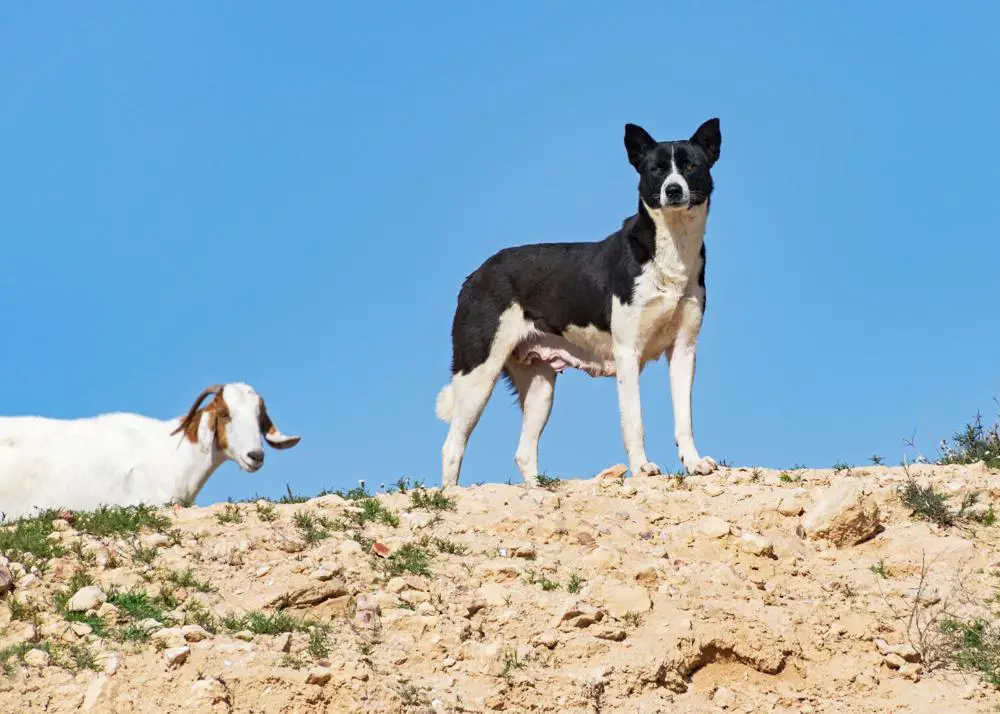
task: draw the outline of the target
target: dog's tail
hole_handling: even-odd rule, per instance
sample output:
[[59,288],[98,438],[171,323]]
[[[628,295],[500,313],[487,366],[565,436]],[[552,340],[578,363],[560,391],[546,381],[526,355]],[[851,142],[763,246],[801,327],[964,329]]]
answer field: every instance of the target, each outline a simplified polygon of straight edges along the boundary
[[454,397],[453,386],[449,382],[438,394],[436,399],[435,410],[437,417],[445,422],[450,422],[454,411]]

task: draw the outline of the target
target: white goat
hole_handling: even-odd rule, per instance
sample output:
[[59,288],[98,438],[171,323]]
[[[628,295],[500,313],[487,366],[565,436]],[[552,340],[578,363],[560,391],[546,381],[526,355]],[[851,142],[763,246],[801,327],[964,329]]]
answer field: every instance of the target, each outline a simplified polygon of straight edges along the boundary
[[[89,511],[101,505],[163,504],[176,499],[192,502],[215,470],[230,458],[245,472],[256,472],[264,463],[262,438],[276,450],[296,446],[301,437],[283,435],[270,420],[263,400],[248,384],[236,383],[205,388],[184,416],[162,421],[133,413],[110,413],[88,418],[61,419],[32,416],[0,417],[0,511],[10,520],[34,514],[35,509],[60,508]],[[200,405],[208,395],[214,398],[204,408]]]

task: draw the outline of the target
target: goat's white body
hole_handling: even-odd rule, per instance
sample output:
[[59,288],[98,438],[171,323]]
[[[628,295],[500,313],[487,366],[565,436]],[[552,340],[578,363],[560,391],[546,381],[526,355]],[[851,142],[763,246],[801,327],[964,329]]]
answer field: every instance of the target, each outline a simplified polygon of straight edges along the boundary
[[40,508],[64,508],[74,510],[90,510],[102,505],[164,504],[175,499],[193,500],[212,473],[226,458],[208,441],[193,443],[182,433],[173,434],[181,419],[159,420],[133,413],[110,413],[88,418],[60,419],[33,416],[0,417],[0,511],[9,520],[32,515]]

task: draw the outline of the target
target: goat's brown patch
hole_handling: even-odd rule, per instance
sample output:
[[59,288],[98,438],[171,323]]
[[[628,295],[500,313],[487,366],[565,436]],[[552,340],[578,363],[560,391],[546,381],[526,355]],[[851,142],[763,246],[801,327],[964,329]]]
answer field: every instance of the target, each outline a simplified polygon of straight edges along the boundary
[[228,405],[225,401],[221,391],[210,404],[204,410],[209,414],[210,424],[213,429],[215,442],[219,450],[225,452],[228,448],[228,433],[227,426],[231,420],[231,415]]
[[[185,437],[192,443],[198,443],[198,429],[203,415],[207,414],[209,418],[209,424],[214,433],[214,440],[219,449],[224,451],[228,445],[228,435],[225,427],[231,419],[229,407],[222,394],[223,386],[217,384],[204,389],[196,399],[173,433],[183,432]],[[203,400],[210,395],[214,395],[214,399],[202,409],[200,405]]]
[[263,397],[258,397],[259,401],[259,425],[261,434],[272,435],[278,431],[268,415]]

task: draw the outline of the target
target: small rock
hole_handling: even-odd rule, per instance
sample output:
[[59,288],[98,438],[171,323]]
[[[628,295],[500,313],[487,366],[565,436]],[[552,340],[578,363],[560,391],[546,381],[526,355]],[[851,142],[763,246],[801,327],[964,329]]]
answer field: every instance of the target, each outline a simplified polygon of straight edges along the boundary
[[154,548],[159,548],[167,546],[171,543],[171,539],[166,535],[162,533],[151,533],[143,538],[144,543],[147,547]]
[[31,649],[24,655],[23,660],[26,665],[33,667],[42,668],[48,666],[51,661],[51,657],[48,652],[38,649]]
[[917,663],[907,663],[900,667],[899,670],[900,675],[907,679],[914,681],[919,681],[921,672],[921,665]]
[[618,642],[623,641],[626,637],[626,633],[624,629],[612,627],[602,627],[593,634],[598,638]]
[[96,586],[87,586],[77,591],[70,599],[67,604],[67,609],[71,612],[86,612],[90,610],[95,610],[106,602],[107,597],[103,590]]
[[815,505],[803,516],[800,526],[805,535],[813,539],[820,538],[828,540],[838,547],[845,547],[855,545],[871,538],[878,530],[880,526],[878,506],[873,500],[863,494],[861,483],[855,479],[845,479],[826,491]]
[[292,633],[282,633],[277,636],[275,640],[275,649],[281,652],[289,653],[291,650],[293,640]]
[[334,573],[324,568],[320,568],[312,572],[311,577],[317,580],[325,582],[329,580],[334,577]]
[[407,575],[404,579],[408,589],[417,591],[426,592],[427,590],[427,582],[422,578],[415,575]]
[[724,537],[729,535],[731,530],[730,524],[721,518],[713,516],[709,516],[702,519],[699,523],[698,527],[702,534],[710,538],[716,539]]
[[393,593],[399,593],[408,588],[406,580],[401,577],[394,577],[389,580],[387,584],[387,589]]
[[732,691],[725,687],[718,687],[713,695],[712,700],[715,705],[723,709],[730,709],[736,702],[735,697],[732,692]]
[[195,624],[184,625],[180,630],[182,635],[187,642],[200,642],[210,637],[210,634],[202,626]]
[[622,479],[628,471],[628,467],[624,464],[620,463],[604,469],[595,476],[596,481],[615,480]]
[[372,550],[378,557],[383,558],[387,558],[391,553],[391,549],[387,546],[379,542],[375,542],[372,546]]
[[899,669],[905,665],[906,661],[900,656],[894,653],[889,653],[885,658],[885,663],[892,669]]
[[163,654],[166,661],[169,667],[177,667],[183,665],[187,660],[190,654],[190,647],[184,644],[183,646],[170,648],[166,649]]
[[113,622],[118,619],[119,609],[111,603],[105,602],[96,611],[97,616],[105,620],[110,620]]
[[14,577],[9,568],[4,565],[0,565],[0,595],[5,595],[13,591],[15,582]]
[[254,633],[249,630],[241,630],[233,635],[234,638],[247,642],[253,641],[254,637]]
[[594,596],[602,600],[608,613],[616,619],[620,619],[631,613],[644,613],[649,611],[652,605],[649,595],[644,587],[630,584],[624,585],[614,584],[610,585],[603,585],[596,589]]
[[159,629],[152,633],[151,637],[152,641],[158,643],[175,644],[178,646],[184,642],[184,637],[180,628],[172,627],[167,627]]
[[804,505],[801,499],[797,497],[783,497],[778,504],[777,510],[781,515],[791,517],[796,517],[802,514],[804,510]]
[[532,644],[543,646],[551,650],[555,648],[559,641],[559,633],[551,630],[537,634],[532,640]]
[[566,608],[561,615],[557,617],[556,625],[563,624],[561,625],[578,628],[585,628],[590,626],[603,620],[605,615],[604,612],[579,603]]
[[896,645],[887,645],[887,651],[883,654],[896,654],[907,662],[913,663],[921,661],[921,654],[910,644],[900,644]]
[[[196,680],[191,687],[191,693],[188,703],[188,710],[203,711],[205,706],[212,707],[218,704],[229,705],[230,697],[225,685],[213,677],[209,676]],[[225,706],[224,710],[229,712],[229,707]]]
[[466,611],[465,618],[471,618],[486,607],[486,603],[482,600],[474,600],[466,605]]
[[136,623],[136,627],[146,632],[152,633],[164,628],[163,627],[162,623],[153,618],[147,618]]
[[93,628],[89,625],[85,623],[81,622],[72,622],[70,626],[74,633],[79,637],[83,637],[93,632]]
[[344,540],[338,547],[338,553],[347,559],[351,559],[358,556],[362,555],[364,551],[363,547],[357,542],[353,540]]
[[744,532],[740,540],[741,550],[751,555],[765,557],[774,557],[773,545],[770,540],[763,536],[752,532]]
[[363,629],[373,629],[379,624],[379,618],[376,612],[372,610],[358,610],[355,615],[353,622],[356,627]]
[[260,565],[255,572],[255,577],[260,578],[267,576],[271,570],[271,565]]
[[888,655],[891,651],[890,646],[885,640],[877,637],[874,641],[876,647],[880,654],[884,656]]
[[705,494],[711,497],[716,497],[722,495],[725,491],[724,487],[720,484],[716,483],[708,483],[703,486],[702,490]]
[[537,555],[537,553],[534,545],[530,543],[524,543],[516,546],[513,550],[513,556],[516,557],[528,559],[534,559]]
[[332,676],[332,670],[328,667],[315,667],[310,669],[306,677],[306,684],[324,686],[329,682]]

